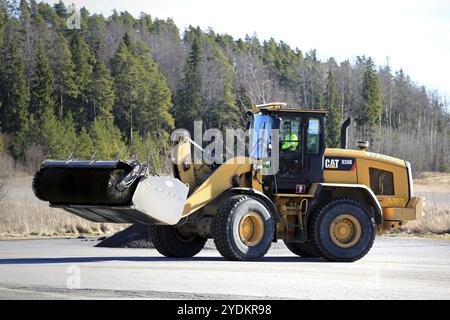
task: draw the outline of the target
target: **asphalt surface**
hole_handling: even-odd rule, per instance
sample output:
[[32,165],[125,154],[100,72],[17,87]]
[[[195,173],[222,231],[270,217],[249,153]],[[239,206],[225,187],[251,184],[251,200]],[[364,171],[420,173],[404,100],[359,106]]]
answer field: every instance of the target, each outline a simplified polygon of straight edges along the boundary
[[316,259],[299,258],[289,252],[282,243],[275,244],[263,261],[254,263],[230,262],[222,259],[211,243],[198,257],[186,260],[175,260],[162,257],[153,249],[117,249],[95,248],[96,241],[64,240],[0,241],[0,299],[214,299],[406,299],[450,299],[450,241],[382,237],[377,239],[371,252],[363,259],[354,263],[331,263]]

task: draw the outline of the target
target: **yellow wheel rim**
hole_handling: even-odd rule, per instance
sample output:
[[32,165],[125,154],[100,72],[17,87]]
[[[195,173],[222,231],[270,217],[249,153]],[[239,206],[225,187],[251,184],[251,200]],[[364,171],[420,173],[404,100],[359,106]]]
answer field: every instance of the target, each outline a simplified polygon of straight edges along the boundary
[[263,220],[260,215],[256,213],[251,211],[244,216],[240,222],[239,229],[239,233],[241,241],[247,246],[252,247],[258,245],[261,241],[263,237],[264,233],[264,224]]
[[352,247],[357,244],[361,237],[361,225],[357,219],[351,215],[347,214],[342,214],[335,218],[333,222],[331,223],[329,231],[331,239],[336,246],[343,248],[348,248]]

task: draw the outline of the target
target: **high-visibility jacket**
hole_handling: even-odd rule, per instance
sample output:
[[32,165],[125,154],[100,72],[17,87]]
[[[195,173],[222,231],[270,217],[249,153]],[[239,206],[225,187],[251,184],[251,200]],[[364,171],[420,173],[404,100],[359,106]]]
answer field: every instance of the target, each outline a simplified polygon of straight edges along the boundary
[[285,139],[284,139],[285,141],[282,146],[282,150],[289,151],[296,151],[299,145],[299,142],[298,137],[295,133],[291,132],[291,133],[286,135]]

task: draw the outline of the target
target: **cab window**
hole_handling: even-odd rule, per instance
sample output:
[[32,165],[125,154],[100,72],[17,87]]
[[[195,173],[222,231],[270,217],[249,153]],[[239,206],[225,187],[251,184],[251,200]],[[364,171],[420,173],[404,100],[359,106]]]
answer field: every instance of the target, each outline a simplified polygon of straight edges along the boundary
[[286,117],[281,121],[280,128],[280,149],[282,152],[295,151],[301,151],[301,132],[300,119],[291,117]]
[[310,154],[318,154],[320,149],[320,134],[321,136],[320,127],[320,120],[317,118],[310,118],[308,122],[307,144],[307,153]]
[[394,188],[393,173],[384,170],[373,168],[369,168],[370,182],[371,188],[373,192],[377,195],[395,195]]

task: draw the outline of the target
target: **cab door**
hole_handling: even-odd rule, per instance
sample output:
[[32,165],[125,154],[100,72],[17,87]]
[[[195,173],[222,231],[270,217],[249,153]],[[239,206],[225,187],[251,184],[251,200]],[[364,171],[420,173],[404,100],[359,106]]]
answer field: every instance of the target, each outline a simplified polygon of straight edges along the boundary
[[275,178],[276,193],[297,194],[307,193],[312,183],[319,182],[323,182],[323,175],[322,166],[325,143],[323,128],[323,116],[319,115],[303,113],[287,113],[280,115],[279,152],[279,171]]

